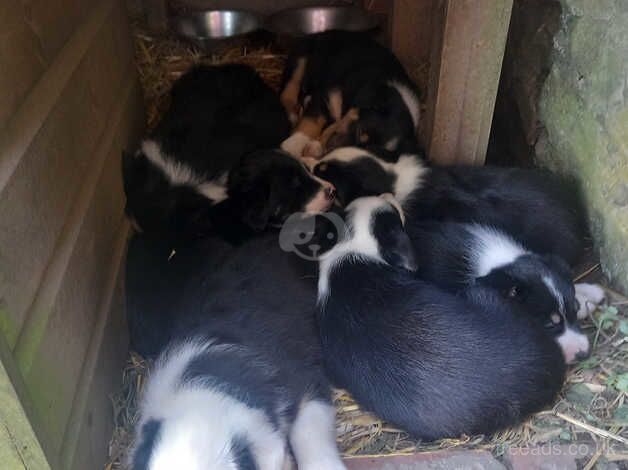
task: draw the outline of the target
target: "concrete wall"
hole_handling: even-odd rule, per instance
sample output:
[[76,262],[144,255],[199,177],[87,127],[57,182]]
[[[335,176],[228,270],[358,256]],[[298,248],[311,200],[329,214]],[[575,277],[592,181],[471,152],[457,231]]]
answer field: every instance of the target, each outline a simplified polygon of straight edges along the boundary
[[553,42],[553,62],[540,96],[540,119],[546,131],[536,143],[536,158],[539,163],[559,171],[576,175],[582,183],[590,213],[590,219],[595,241],[600,250],[603,268],[617,286],[628,292],[628,2],[624,0],[561,0],[562,10],[560,29]]
[[[0,360],[0,384],[7,381],[7,396],[17,396],[23,413],[0,414],[0,427],[11,430],[20,416],[26,416],[51,468],[65,468],[98,468],[105,458],[112,414],[108,395],[120,380],[120,369],[127,351],[123,313],[120,307],[119,273],[128,227],[123,215],[124,200],[120,171],[120,153],[140,134],[143,124],[141,98],[133,60],[133,45],[122,0],[0,0]],[[22,421],[23,437],[28,428]]]

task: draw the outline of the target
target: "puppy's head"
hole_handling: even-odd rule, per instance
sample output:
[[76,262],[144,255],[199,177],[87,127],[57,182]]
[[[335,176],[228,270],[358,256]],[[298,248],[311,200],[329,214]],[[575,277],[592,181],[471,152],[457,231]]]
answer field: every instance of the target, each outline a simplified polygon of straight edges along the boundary
[[209,222],[206,213],[213,203],[192,187],[187,185],[173,185],[163,172],[148,159],[141,150],[135,154],[124,152],[122,156],[122,168],[124,189],[126,196],[125,212],[137,230],[149,232],[189,232],[204,231]]
[[478,279],[479,284],[493,288],[500,292],[505,299],[520,308],[525,315],[531,315],[539,325],[556,338],[568,363],[587,357],[590,352],[589,339],[578,329],[576,316],[577,306],[574,287],[571,277],[570,269],[563,260],[552,255],[543,256],[526,252],[511,263],[494,269],[488,274]]
[[315,176],[330,182],[336,187],[338,204],[345,205],[358,198],[394,192],[396,176],[392,170],[386,168],[386,161],[363,149],[355,147],[343,147],[335,150],[328,154],[314,166],[312,170]]
[[281,225],[289,215],[298,212],[309,214],[321,213],[328,210],[334,202],[336,191],[332,184],[310,173],[300,161],[279,150],[266,150],[257,152],[244,156],[236,167],[230,173],[228,183],[228,196],[238,209],[243,222],[255,230],[262,230],[270,225]]
[[416,271],[417,265],[413,246],[404,229],[405,220],[402,208],[390,193],[384,195],[359,198],[350,203],[345,210],[345,217],[346,229],[341,249],[378,259],[390,265],[412,271]]
[[416,92],[406,85],[396,82],[387,82],[375,81],[362,86],[353,97],[350,105],[357,110],[357,119],[351,120],[343,133],[338,133],[329,143],[329,148],[335,148],[341,146],[379,147],[390,151],[415,153],[419,148],[416,133],[419,116],[419,102]]

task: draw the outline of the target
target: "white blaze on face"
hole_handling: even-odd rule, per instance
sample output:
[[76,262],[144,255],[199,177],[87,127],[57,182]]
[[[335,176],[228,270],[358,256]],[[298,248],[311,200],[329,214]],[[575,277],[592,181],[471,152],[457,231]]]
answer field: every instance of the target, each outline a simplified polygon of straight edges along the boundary
[[334,198],[330,196],[330,192],[335,190],[334,186],[330,183],[313,175],[309,176],[322,186],[321,187],[311,200],[307,203],[303,211],[308,214],[316,214],[327,211],[333,203]]
[[590,348],[590,344],[586,335],[568,326],[567,326],[564,332],[557,337],[557,342],[561,348],[567,364],[571,364],[575,362],[580,355],[585,356],[589,354]]

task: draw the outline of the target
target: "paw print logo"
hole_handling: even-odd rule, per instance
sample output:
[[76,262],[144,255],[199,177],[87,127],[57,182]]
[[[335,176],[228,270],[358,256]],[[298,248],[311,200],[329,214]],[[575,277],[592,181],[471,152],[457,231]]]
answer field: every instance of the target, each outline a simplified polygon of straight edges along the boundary
[[339,239],[344,230],[344,221],[339,215],[332,213],[324,213],[314,216],[301,213],[296,213],[287,218],[282,226],[279,236],[279,240],[280,248],[287,252],[293,252],[302,259],[313,261],[318,261],[321,254],[335,244]]

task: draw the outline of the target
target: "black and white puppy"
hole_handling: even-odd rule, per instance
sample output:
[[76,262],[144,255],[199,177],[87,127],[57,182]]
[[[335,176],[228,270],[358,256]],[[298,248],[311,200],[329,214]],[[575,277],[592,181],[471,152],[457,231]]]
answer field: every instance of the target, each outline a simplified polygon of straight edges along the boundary
[[213,255],[223,242],[208,239],[175,255],[171,261],[190,267],[178,306],[171,311],[177,318],[169,346],[161,356],[150,376],[142,403],[135,447],[131,460],[133,470],[182,468],[197,470],[282,470],[290,468],[291,452],[300,470],[341,470],[345,468],[338,454],[335,439],[335,411],[330,401],[329,386],[322,370],[320,344],[315,322],[316,279],[303,279],[300,260],[279,248],[276,236],[265,236],[240,246],[219,261]]
[[[414,246],[418,265],[417,276],[424,281],[433,283],[451,292],[459,293],[477,285],[495,290],[503,299],[533,318],[541,328],[545,328],[557,339],[568,364],[589,355],[590,347],[587,336],[581,333],[576,321],[586,315],[587,309],[603,300],[603,292],[599,286],[581,284],[574,287],[569,266],[561,259],[552,255],[540,255],[530,252],[502,231],[483,225],[448,222],[426,221],[420,224],[408,224],[407,232]],[[602,292],[602,300],[596,295],[581,304],[576,298],[576,291],[582,291],[585,285],[585,292],[596,289]]]
[[215,182],[203,183],[196,187],[187,183],[172,185],[165,176],[141,161],[132,160],[125,162],[134,169],[125,169],[125,176],[143,174],[144,185],[136,186],[138,180],[132,177],[125,178],[125,189],[127,196],[126,211],[141,231],[159,233],[174,237],[178,235],[193,236],[219,233],[236,241],[262,231],[270,226],[279,224],[293,212],[316,213],[325,211],[333,204],[336,189],[329,183],[311,174],[302,163],[280,150],[260,150],[240,157],[238,163],[230,170],[219,184]]
[[[311,201],[310,208],[318,205],[312,201],[317,197],[325,200],[323,187],[286,154],[270,151],[252,154],[259,150],[276,148],[289,132],[289,122],[278,98],[253,69],[247,66],[233,64],[218,66],[196,66],[181,77],[173,86],[169,108],[152,134],[143,141],[136,153],[123,155],[124,188],[127,197],[126,212],[141,230],[181,233],[203,233],[219,222],[206,219],[210,208],[236,194],[242,197],[245,192],[258,191],[257,200],[235,201],[237,205],[255,205],[257,209],[267,203],[273,208],[264,206],[262,212],[273,211],[276,216],[288,216],[289,204],[303,211]],[[269,185],[273,186],[275,201],[266,200],[263,193]],[[271,172],[274,176],[272,182],[264,180]],[[262,220],[257,219],[254,228],[258,228]],[[240,175],[232,176],[231,171],[237,171]],[[263,187],[254,187],[254,182],[258,183]],[[249,219],[245,213],[243,221]]]
[[493,226],[505,232],[531,251],[542,254],[555,254],[571,264],[575,263],[581,255],[587,227],[585,213],[576,184],[545,171],[510,168],[464,166],[450,167],[427,167],[417,156],[410,154],[393,155],[387,152],[374,152],[354,147],[344,147],[331,152],[313,167],[314,174],[336,186],[338,203],[345,205],[359,197],[391,192],[403,206],[409,226],[427,220],[479,223]]
[[[341,31],[329,31],[308,36],[299,43],[290,54],[284,73],[282,101],[287,110],[294,115],[296,108],[304,107],[303,116],[312,119],[322,118],[327,123],[337,122],[351,109],[357,110],[357,119],[351,122],[344,135],[335,137],[344,145],[379,145],[393,151],[416,151],[418,145],[416,135],[420,113],[418,91],[401,64],[391,51],[378,43],[369,34]],[[281,147],[299,158],[310,141],[312,137],[296,131]]]
[[472,287],[461,298],[420,280],[402,267],[415,265],[410,242],[404,231],[399,210],[388,198],[368,197],[355,200],[347,208],[346,237],[323,256],[320,265],[318,295],[320,307],[319,319],[325,364],[332,380],[339,386],[347,389],[363,407],[421,439],[431,440],[463,434],[489,433],[520,422],[532,413],[551,405],[561,388],[566,368],[562,354],[554,339],[528,317],[517,314],[491,289]]

